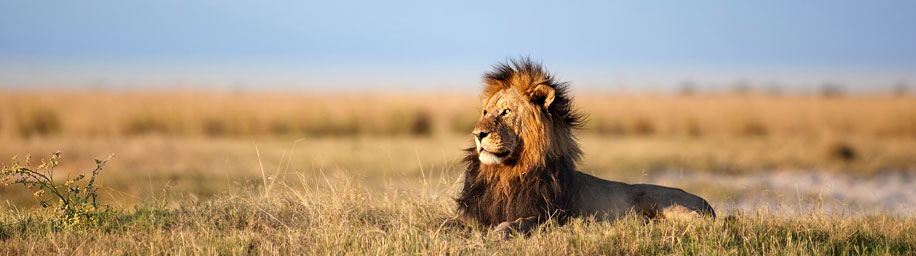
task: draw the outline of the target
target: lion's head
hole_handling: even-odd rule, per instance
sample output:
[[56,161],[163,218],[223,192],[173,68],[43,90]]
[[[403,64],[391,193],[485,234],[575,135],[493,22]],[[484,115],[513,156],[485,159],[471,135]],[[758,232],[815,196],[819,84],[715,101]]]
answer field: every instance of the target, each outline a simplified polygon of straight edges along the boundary
[[577,127],[580,117],[573,112],[566,91],[566,84],[556,82],[541,66],[526,59],[510,61],[511,64],[497,64],[494,71],[484,75],[486,86],[484,93],[485,100],[482,107],[481,116],[472,133],[475,139],[476,152],[481,163],[486,165],[513,164],[522,156],[525,163],[539,162],[548,154],[554,157],[569,157],[578,158],[580,153],[571,133],[571,129]]
[[458,199],[459,211],[481,223],[491,225],[518,216],[547,216],[551,211],[562,210],[566,196],[565,192],[570,176],[581,153],[571,131],[580,124],[581,117],[574,111],[566,91],[566,83],[558,82],[538,64],[524,58],[495,65],[493,71],[484,75],[483,105],[480,118],[473,131],[475,146],[469,151],[464,190]]
[[503,164],[507,159],[519,157],[516,153],[521,152],[520,134],[527,133],[523,129],[528,122],[537,122],[541,117],[535,105],[528,103],[522,95],[515,89],[499,91],[490,98],[483,108],[481,118],[475,126],[473,131],[478,157],[482,164],[489,165]]

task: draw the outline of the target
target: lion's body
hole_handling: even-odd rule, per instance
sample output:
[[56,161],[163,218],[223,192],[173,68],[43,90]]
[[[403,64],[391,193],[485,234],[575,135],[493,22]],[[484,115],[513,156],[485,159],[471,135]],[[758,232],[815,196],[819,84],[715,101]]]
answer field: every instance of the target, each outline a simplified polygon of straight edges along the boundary
[[569,204],[569,210],[573,216],[593,216],[599,220],[611,220],[619,218],[631,212],[650,218],[665,218],[678,217],[684,214],[695,214],[715,216],[713,209],[704,199],[679,189],[649,184],[630,184],[605,180],[580,172],[576,172],[574,182],[576,188],[570,188],[576,191]]
[[524,231],[548,219],[554,219],[562,223],[570,217],[593,216],[601,220],[616,219],[632,211],[650,219],[686,215],[701,215],[714,216],[714,211],[704,199],[679,189],[643,184],[633,185],[605,180],[577,171],[576,164],[582,154],[572,132],[581,122],[581,118],[574,110],[566,91],[567,84],[557,82],[539,65],[526,60],[497,65],[495,71],[485,74],[485,101],[481,118],[474,130],[476,147],[469,149],[465,161],[467,165],[463,190],[457,199],[459,218],[470,225],[497,226],[496,231],[505,234],[512,229]]

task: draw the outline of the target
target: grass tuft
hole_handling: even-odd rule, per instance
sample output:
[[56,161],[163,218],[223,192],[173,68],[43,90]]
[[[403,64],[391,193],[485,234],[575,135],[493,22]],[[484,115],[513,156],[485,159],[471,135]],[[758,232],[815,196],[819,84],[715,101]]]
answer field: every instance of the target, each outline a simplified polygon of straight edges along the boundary
[[25,109],[17,113],[15,117],[15,124],[19,135],[23,137],[40,136],[51,135],[59,133],[62,129],[62,126],[57,112],[49,108],[41,106],[34,106]]
[[[34,197],[43,208],[52,208],[54,217],[52,227],[57,229],[64,228],[85,228],[99,225],[102,217],[108,213],[104,206],[98,203],[96,178],[108,160],[96,160],[96,168],[92,170],[91,175],[85,186],[77,184],[87,176],[81,174],[73,178],[68,178],[62,183],[54,178],[54,170],[59,164],[62,154],[58,151],[52,154],[50,158],[36,167],[30,167],[30,157],[26,158],[25,163],[20,163],[15,156],[9,165],[4,165],[0,171],[0,178],[6,187],[12,184],[20,184],[32,192]],[[57,207],[51,207],[54,203]]]

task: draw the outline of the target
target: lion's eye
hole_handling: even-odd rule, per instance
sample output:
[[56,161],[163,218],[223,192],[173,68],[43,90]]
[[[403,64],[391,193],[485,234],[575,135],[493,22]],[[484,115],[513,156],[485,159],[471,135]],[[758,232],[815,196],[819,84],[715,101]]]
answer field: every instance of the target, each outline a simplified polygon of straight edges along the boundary
[[501,114],[501,116],[505,116],[511,113],[511,109],[504,109]]
[[485,110],[483,110],[483,115],[486,115],[487,113],[487,111]]

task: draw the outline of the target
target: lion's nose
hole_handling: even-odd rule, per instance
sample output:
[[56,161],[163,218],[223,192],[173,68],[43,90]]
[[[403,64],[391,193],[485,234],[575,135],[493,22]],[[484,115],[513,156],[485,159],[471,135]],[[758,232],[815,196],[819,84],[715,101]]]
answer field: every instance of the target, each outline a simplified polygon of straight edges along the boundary
[[476,131],[472,133],[477,137],[478,140],[483,140],[489,133],[490,132]]

